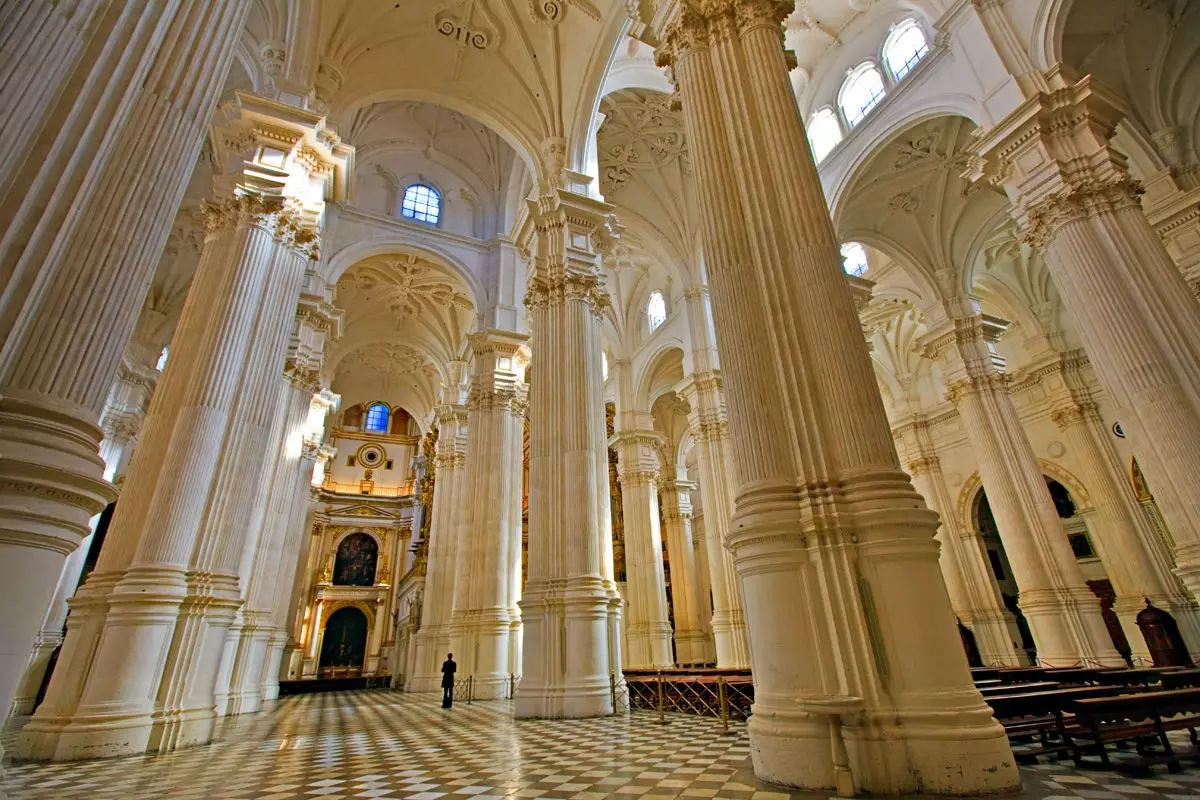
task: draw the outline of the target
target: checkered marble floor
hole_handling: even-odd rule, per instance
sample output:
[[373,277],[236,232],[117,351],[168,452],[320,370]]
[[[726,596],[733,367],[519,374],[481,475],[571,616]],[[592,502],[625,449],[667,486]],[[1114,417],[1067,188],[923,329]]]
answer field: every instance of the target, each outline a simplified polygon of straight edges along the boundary
[[[724,735],[718,721],[672,714],[665,727],[647,713],[577,721],[513,721],[510,702],[459,704],[443,712],[435,696],[376,692],[314,694],[283,699],[266,712],[224,720],[214,744],[164,755],[57,764],[17,763],[5,770],[5,790],[18,800],[119,797],[125,800],[161,800],[394,798],[401,800],[490,800],[509,797],[536,800],[721,800],[788,800],[818,795],[794,794],[757,782],[751,772],[745,728],[737,725]],[[1085,799],[1180,800],[1200,798],[1200,771],[1136,779],[1110,772],[1080,771],[1059,764],[1022,768],[1025,790],[1018,796],[1023,800]]]

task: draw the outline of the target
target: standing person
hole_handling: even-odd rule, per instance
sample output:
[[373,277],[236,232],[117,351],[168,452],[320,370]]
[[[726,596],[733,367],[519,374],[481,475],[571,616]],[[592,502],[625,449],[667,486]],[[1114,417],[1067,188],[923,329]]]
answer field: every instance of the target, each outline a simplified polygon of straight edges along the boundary
[[442,707],[448,709],[452,707],[454,684],[457,665],[454,661],[452,653],[447,653],[447,659],[441,666],[443,695]]

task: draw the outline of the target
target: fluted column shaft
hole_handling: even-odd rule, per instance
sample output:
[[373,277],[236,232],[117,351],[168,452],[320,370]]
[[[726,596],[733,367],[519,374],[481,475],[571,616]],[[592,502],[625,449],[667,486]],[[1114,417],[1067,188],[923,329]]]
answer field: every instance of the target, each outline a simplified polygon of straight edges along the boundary
[[671,598],[673,611],[676,662],[681,665],[703,664],[711,661],[709,642],[700,613],[700,598],[696,559],[692,539],[692,518],[689,490],[693,485],[679,481],[665,481],[660,491],[660,502],[663,520],[663,538],[667,548],[671,577]]
[[713,609],[711,620],[718,668],[750,669],[749,639],[742,602],[741,581],[734,565],[732,552],[726,545],[733,516],[735,484],[732,468],[732,451],[720,376],[710,372],[693,376],[680,392],[690,405],[689,424],[696,445],[699,484],[705,507],[705,542]]
[[[742,584],[755,672],[756,703],[749,725],[755,771],[763,779],[814,789],[852,782],[875,793],[1003,791],[1020,782],[1005,736],[972,683],[938,564],[935,519],[901,471],[857,315],[841,269],[838,246],[788,77],[781,23],[793,4],[768,0],[719,0],[699,10],[687,3],[665,33],[659,61],[674,68],[699,190],[705,258],[711,280],[713,311],[729,402],[729,419],[738,484],[729,541]],[[829,716],[838,715],[848,747],[851,776],[836,774]]]
[[88,533],[88,520],[114,498],[96,449],[103,435],[96,422],[189,177],[250,5],[249,0],[185,0],[168,4],[126,1],[57,3],[19,0],[0,11],[0,99],[5,109],[5,153],[0,158],[0,502],[0,602],[13,610],[0,625],[0,708],[7,708],[66,557]]
[[468,432],[467,408],[462,405],[444,405],[437,409],[438,433],[433,504],[429,535],[429,551],[421,625],[415,638],[416,654],[414,674],[409,683],[409,691],[430,692],[438,689],[441,679],[440,666],[450,648],[451,634],[450,624],[454,607],[459,549],[459,531],[466,513],[465,460]]
[[625,616],[626,646],[623,665],[631,669],[671,668],[675,662],[672,649],[672,630],[668,615],[658,491],[660,481],[657,452],[663,436],[648,430],[618,431],[609,443],[619,452],[618,477],[621,487],[625,542],[627,610]]
[[1136,622],[1147,600],[1173,616],[1189,650],[1200,657],[1200,615],[1195,600],[1188,596],[1173,571],[1172,554],[1137,504],[1121,461],[1111,443],[1109,433],[1094,402],[1083,400],[1058,406],[1053,415],[1054,421],[1065,433],[1078,470],[1078,477],[1088,489],[1087,525],[1117,597],[1113,607],[1130,644],[1132,657],[1148,664],[1151,656],[1146,642]]
[[564,190],[551,189],[530,202],[534,271],[524,300],[531,324],[533,361],[530,394],[530,487],[528,577],[520,605],[524,634],[522,680],[515,707],[516,717],[583,717],[611,713],[610,675],[621,670],[615,624],[620,614],[613,575],[611,539],[606,525],[605,431],[601,366],[601,316],[608,303],[597,255],[591,248],[605,233],[611,206]]
[[920,419],[901,431],[913,438],[911,456],[907,466],[915,486],[931,509],[940,515],[938,538],[941,545],[940,562],[955,615],[975,634],[981,658],[988,665],[1020,666],[1022,662],[1015,646],[1009,624],[1009,614],[1004,608],[989,570],[979,534],[963,525],[955,511],[955,504],[947,487],[939,459],[930,436],[927,423]]
[[277,632],[274,622],[275,585],[294,561],[296,553],[285,553],[284,546],[293,505],[297,501],[298,471],[302,458],[302,439],[314,392],[320,386],[306,381],[307,375],[292,373],[278,383],[277,391],[282,395],[273,436],[268,441],[256,496],[261,498],[254,511],[239,573],[245,599],[239,624],[230,628],[217,687],[218,713],[233,714],[257,712],[263,700],[262,681],[270,643]]
[[519,513],[514,530],[513,502],[519,505],[522,476],[523,435],[526,394],[522,365],[528,361],[527,335],[489,329],[469,337],[475,360],[467,404],[467,426],[465,522],[456,562],[457,574],[450,650],[458,654],[460,672],[474,678],[475,696],[480,699],[506,698],[514,645],[511,634],[517,621],[517,597],[512,596],[514,570],[519,580],[521,534]]
[[1019,592],[1018,602],[1034,637],[1039,662],[1049,666],[1068,666],[1081,663],[1120,667],[1125,663],[1116,650],[1103,619],[1098,599],[1085,581],[1047,487],[1043,473],[1008,392],[1008,376],[993,365],[996,358],[987,347],[985,327],[992,321],[977,314],[956,318],[927,336],[926,352],[941,359],[949,387],[947,395],[960,414],[961,425],[977,456],[980,474]]
[[1139,187],[1131,180],[1125,160],[1109,143],[1121,118],[1120,105],[1086,79],[1036,95],[975,141],[971,175],[1004,186],[1028,242],[1042,253],[1067,310],[1105,390],[1118,409],[1121,422],[1176,543],[1176,570],[1192,596],[1200,596],[1200,431],[1200,306],[1138,204]]
[[702,628],[712,644],[710,663],[716,663],[715,645],[712,633],[712,588],[709,567],[708,547],[704,515],[694,508],[691,523],[692,543],[695,555],[699,611]]

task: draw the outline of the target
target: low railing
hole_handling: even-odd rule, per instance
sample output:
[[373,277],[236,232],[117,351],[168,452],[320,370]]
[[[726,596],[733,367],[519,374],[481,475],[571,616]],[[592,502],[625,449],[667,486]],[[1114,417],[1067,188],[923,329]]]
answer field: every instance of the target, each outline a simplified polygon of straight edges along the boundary
[[[671,712],[720,718],[726,731],[730,720],[748,720],[754,696],[753,680],[748,673],[734,671],[724,674],[716,670],[707,670],[694,674],[682,672],[626,673],[623,680],[624,690],[627,694],[629,709],[656,711],[664,723],[666,712]],[[618,685],[614,678],[612,684],[615,700],[620,699],[617,694]]]
[[361,481],[357,483],[347,483],[325,480],[321,485],[321,490],[338,494],[383,497],[400,497],[412,495],[414,486],[413,481],[408,481],[396,486],[376,486],[373,481]]

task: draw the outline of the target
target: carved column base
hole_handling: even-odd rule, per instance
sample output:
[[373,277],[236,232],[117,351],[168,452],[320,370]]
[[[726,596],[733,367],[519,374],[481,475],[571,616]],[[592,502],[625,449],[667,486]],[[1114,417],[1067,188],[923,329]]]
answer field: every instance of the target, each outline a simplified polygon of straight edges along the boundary
[[66,559],[89,533],[89,519],[115,499],[116,491],[103,478],[104,464],[97,451],[102,432],[84,410],[40,396],[4,389],[0,394],[0,604],[9,609],[0,625],[0,708],[10,708]]

